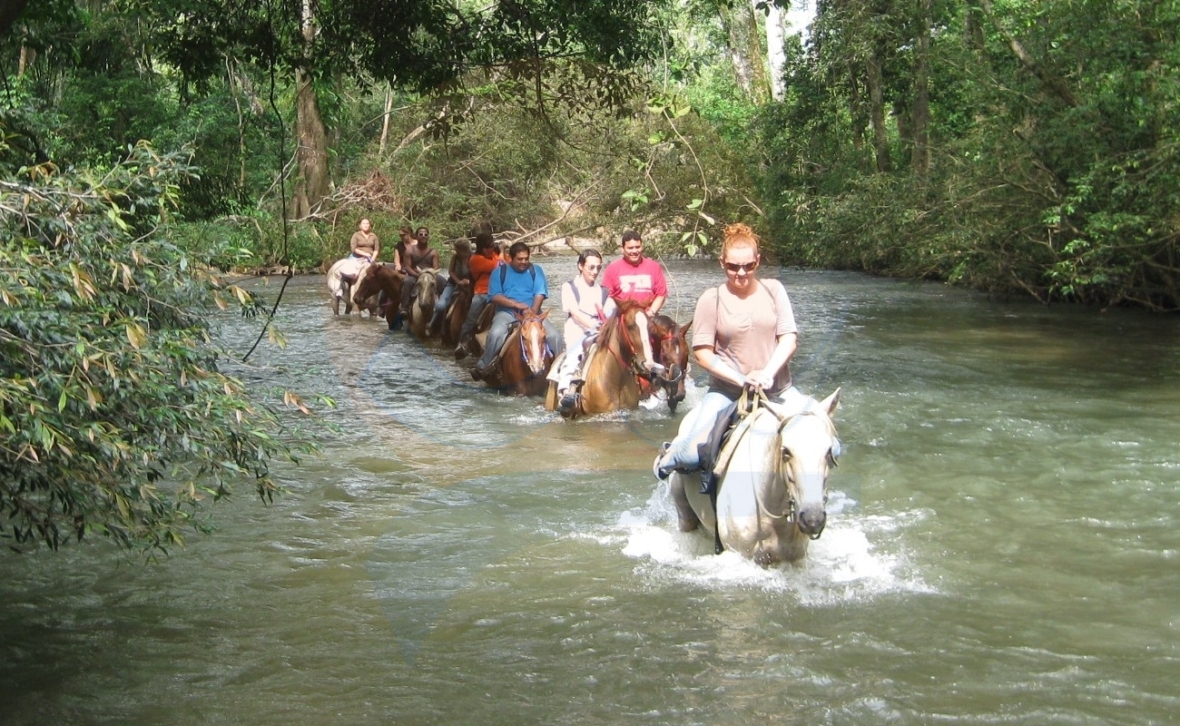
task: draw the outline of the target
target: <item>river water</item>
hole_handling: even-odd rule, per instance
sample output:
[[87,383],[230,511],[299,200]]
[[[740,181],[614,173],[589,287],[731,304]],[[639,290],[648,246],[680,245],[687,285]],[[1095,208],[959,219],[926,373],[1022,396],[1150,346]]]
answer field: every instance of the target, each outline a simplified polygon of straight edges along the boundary
[[[794,368],[799,388],[821,397],[841,386],[838,424],[845,451],[831,478],[828,526],[802,566],[763,570],[731,553],[713,556],[706,536],[677,533],[671,502],[649,472],[656,446],[673,435],[678,419],[659,407],[567,424],[531,401],[488,393],[443,351],[366,320],[332,318],[320,279],[294,280],[277,322],[290,344],[285,351],[265,344],[238,373],[263,390],[332,396],[323,454],[277,470],[288,491],[268,507],[242,492],[213,510],[217,532],[147,567],[102,542],[0,559],[0,724],[798,724],[937,723],[1142,724],[1180,721],[1180,453],[1180,345],[1176,318],[993,301],[934,284],[910,284],[843,273],[782,270],[802,333]],[[723,277],[715,263],[673,262],[670,312],[686,322],[699,292]],[[237,349],[248,349],[258,328],[234,321],[226,332]],[[545,259],[551,282],[572,276],[571,258]],[[703,394],[694,386],[680,415]]]

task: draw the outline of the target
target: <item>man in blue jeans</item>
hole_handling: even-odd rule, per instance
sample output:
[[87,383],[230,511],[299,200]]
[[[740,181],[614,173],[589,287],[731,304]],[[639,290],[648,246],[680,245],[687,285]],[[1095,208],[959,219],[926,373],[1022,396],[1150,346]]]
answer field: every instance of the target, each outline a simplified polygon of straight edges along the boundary
[[[484,351],[472,372],[472,376],[476,381],[486,378],[508,336],[511,324],[517,320],[517,313],[530,310],[539,315],[543,301],[548,295],[547,283],[542,267],[531,263],[530,247],[525,242],[517,242],[510,247],[507,264],[501,265],[492,273],[489,283],[489,300],[496,308]],[[543,323],[548,343],[555,356],[559,355],[564,345],[563,338],[554,324],[547,317]]]

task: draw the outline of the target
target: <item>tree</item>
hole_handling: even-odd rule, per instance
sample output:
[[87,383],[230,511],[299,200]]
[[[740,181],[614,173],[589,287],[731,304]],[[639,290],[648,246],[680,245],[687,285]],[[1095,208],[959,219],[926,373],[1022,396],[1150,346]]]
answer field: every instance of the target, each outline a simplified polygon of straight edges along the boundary
[[61,175],[50,166],[32,168],[26,180],[0,178],[0,431],[0,530],[13,548],[41,543],[56,548],[68,540],[99,532],[126,548],[163,549],[182,542],[186,526],[202,527],[203,503],[227,496],[238,478],[250,477],[259,495],[268,499],[276,489],[267,464],[274,457],[292,457],[295,450],[279,439],[277,415],[255,400],[240,382],[220,371],[209,314],[234,296],[247,311],[256,303],[243,290],[226,287],[201,261],[170,243],[160,225],[176,202],[180,179],[191,171],[183,154],[160,155],[140,144],[121,162],[102,173],[83,170]]
[[315,209],[324,201],[330,186],[326,164],[329,154],[318,98],[322,85],[339,74],[366,81],[387,82],[394,88],[421,94],[450,90],[475,68],[513,68],[532,72],[531,81],[539,83],[545,60],[578,58],[610,68],[627,66],[653,55],[659,47],[653,13],[666,0],[506,0],[491,3],[439,2],[432,0],[341,0],[334,2],[307,0],[275,0],[260,4],[252,0],[191,0],[181,12],[170,4],[139,1],[137,8],[159,31],[160,52],[193,83],[216,76],[224,54],[251,60],[295,79],[297,99],[296,136],[301,169],[300,200],[294,207],[299,216]]

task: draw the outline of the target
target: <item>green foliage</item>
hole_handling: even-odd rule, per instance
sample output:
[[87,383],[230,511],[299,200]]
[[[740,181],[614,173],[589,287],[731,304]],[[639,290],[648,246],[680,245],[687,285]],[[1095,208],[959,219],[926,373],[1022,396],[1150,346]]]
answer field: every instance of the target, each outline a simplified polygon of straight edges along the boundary
[[[930,165],[921,171],[906,166],[913,148],[911,116],[918,80],[918,22],[912,4],[876,3],[872,22],[867,22],[869,5],[852,2],[824,10],[810,51],[791,54],[787,98],[759,114],[757,145],[766,151],[759,181],[781,251],[788,261],[945,280],[991,291],[1101,304],[1131,303],[1157,310],[1180,310],[1180,275],[1175,266],[1180,229],[1177,219],[1180,133],[1174,112],[1180,97],[1179,9],[1172,3],[1101,3],[1067,0],[1051,3],[996,3],[994,10],[934,2],[930,55]],[[881,173],[873,162],[863,60],[874,51],[884,64],[885,138],[895,170]]]
[[97,532],[128,548],[163,549],[182,542],[185,526],[202,527],[202,503],[227,496],[237,480],[247,477],[265,500],[276,490],[267,461],[294,454],[281,436],[277,415],[251,397],[241,382],[219,371],[211,313],[232,303],[252,315],[260,302],[210,272],[206,260],[171,243],[159,227],[176,203],[181,179],[191,171],[182,154],[160,155],[138,144],[127,159],[105,170],[59,174],[44,166],[27,171],[29,181],[0,180],[0,223],[3,227],[0,266],[0,528],[15,548],[43,543],[55,548],[69,539]]

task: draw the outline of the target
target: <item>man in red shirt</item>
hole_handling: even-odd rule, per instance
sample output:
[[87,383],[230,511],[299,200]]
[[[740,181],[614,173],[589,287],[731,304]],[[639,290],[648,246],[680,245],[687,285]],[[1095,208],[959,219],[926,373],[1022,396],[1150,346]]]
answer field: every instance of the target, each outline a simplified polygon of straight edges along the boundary
[[468,346],[471,335],[483,309],[488,301],[489,282],[492,273],[501,263],[501,257],[491,234],[486,232],[481,232],[475,236],[475,252],[471,257],[469,264],[473,281],[473,298],[468,315],[462,327],[458,344],[454,352],[457,359],[463,359],[468,353]]
[[639,234],[632,230],[626,230],[622,236],[621,248],[623,256],[607,265],[602,276],[602,285],[617,304],[628,300],[643,303],[649,316],[656,314],[664,304],[667,296],[667,286],[662,267],[657,261],[643,256],[643,243]]

